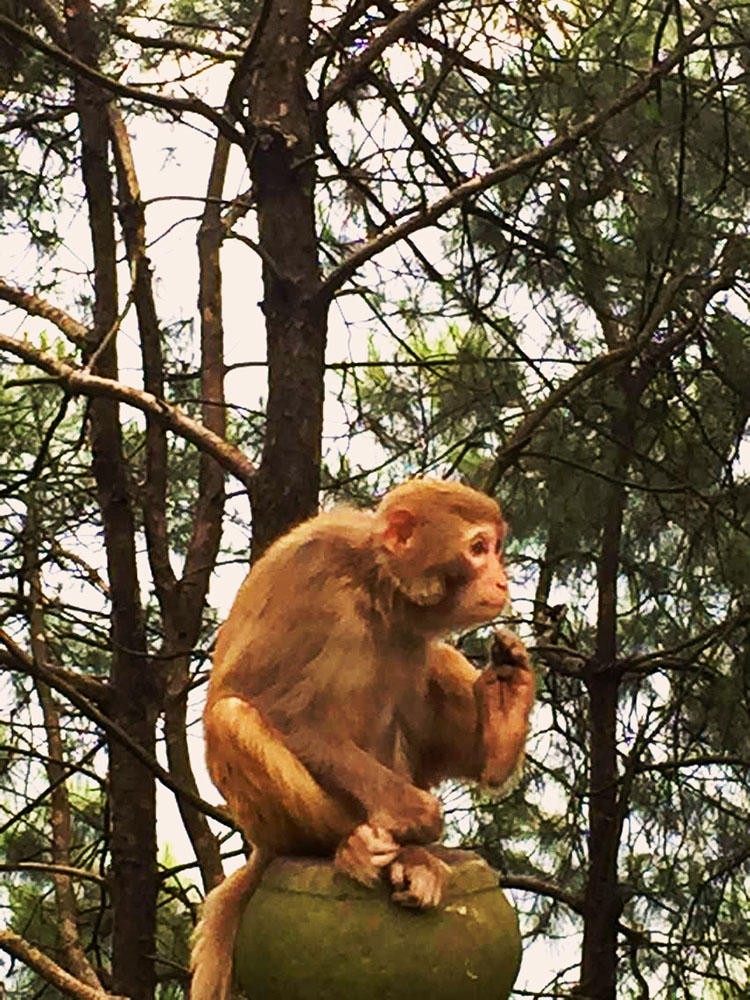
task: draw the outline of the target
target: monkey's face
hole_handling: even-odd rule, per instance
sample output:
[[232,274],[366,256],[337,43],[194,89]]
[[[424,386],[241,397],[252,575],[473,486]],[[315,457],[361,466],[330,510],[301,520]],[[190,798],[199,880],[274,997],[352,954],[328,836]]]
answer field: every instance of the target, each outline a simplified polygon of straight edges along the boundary
[[443,631],[480,624],[497,616],[507,602],[508,586],[502,553],[504,536],[503,525],[494,522],[470,523],[452,514],[419,520],[399,510],[390,518],[382,537],[382,542],[387,554],[388,570],[398,591],[409,602],[415,606],[414,624],[429,631]]
[[467,627],[488,621],[499,615],[508,601],[508,583],[503,556],[504,533],[495,523],[465,525],[459,541],[459,555],[446,577],[445,616],[451,628]]

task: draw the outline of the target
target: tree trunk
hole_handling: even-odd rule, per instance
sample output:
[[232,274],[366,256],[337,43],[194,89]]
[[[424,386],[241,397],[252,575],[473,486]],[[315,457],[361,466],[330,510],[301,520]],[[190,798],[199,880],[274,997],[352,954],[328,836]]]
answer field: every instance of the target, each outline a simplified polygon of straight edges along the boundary
[[603,522],[601,546],[597,569],[598,607],[595,657],[584,677],[589,697],[590,716],[589,825],[589,866],[585,900],[585,918],[580,983],[577,995],[588,1000],[616,1000],[618,924],[622,908],[618,874],[618,855],[622,823],[617,760],[617,711],[621,669],[617,662],[617,578],[619,573],[623,518],[627,499],[626,479],[632,453],[633,433],[633,411],[640,395],[627,374],[619,381],[625,395],[621,408],[612,418],[613,438],[617,443]]
[[252,490],[253,512],[253,556],[257,556],[274,538],[317,510],[319,488],[327,315],[327,305],[319,301],[320,276],[317,256],[314,203],[315,176],[311,101],[304,80],[308,62],[309,0],[273,0],[259,26],[248,56],[244,92],[249,100],[253,140],[249,162],[257,202],[259,247],[263,262],[263,280],[269,374],[266,433],[261,464]]
[[[45,763],[50,789],[49,799],[51,832],[50,855],[52,863],[62,868],[71,867],[72,823],[70,801],[66,779],[67,775],[60,709],[49,686],[36,678],[35,686],[43,717],[47,744],[47,759]],[[55,898],[58,945],[62,966],[75,977],[95,990],[102,991],[102,986],[96,973],[86,957],[79,933],[78,908],[73,882],[69,875],[59,871],[52,873]],[[25,575],[28,588],[30,640],[34,661],[42,667],[48,667],[48,650],[38,543],[36,511],[37,500],[34,490],[30,491],[23,540]]]
[[587,679],[591,719],[589,826],[589,866],[586,893],[584,932],[579,996],[588,1000],[614,1000],[616,993],[618,922],[621,910],[617,863],[620,832],[616,747],[616,713],[620,673],[614,663],[592,670]]
[[[89,410],[93,471],[102,518],[111,596],[112,689],[113,717],[146,752],[155,757],[155,727],[159,699],[147,659],[135,549],[135,527],[124,455],[118,403],[103,397],[93,400]],[[137,1000],[152,1000],[155,986],[157,867],[155,788],[153,774],[117,741],[109,745],[113,924],[112,959],[113,992]],[[117,321],[116,249],[109,154],[108,96],[95,85],[79,78],[75,87],[81,137],[81,160],[93,247],[94,321],[87,353],[96,373],[115,380],[119,376],[115,340],[110,334]],[[67,28],[73,54],[90,65],[96,65],[97,45],[88,0],[72,0],[66,7]]]

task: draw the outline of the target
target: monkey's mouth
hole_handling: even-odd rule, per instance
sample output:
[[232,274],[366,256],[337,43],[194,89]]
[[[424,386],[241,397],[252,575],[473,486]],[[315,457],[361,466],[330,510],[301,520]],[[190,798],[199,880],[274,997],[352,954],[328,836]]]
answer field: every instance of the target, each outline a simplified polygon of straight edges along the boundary
[[494,607],[504,607],[507,602],[509,597],[509,593],[507,589],[504,589],[498,597],[494,596],[490,598],[486,598],[482,603]]
[[500,600],[489,599],[479,602],[479,607],[488,609],[492,614],[494,616],[500,614],[506,606],[508,601],[508,594],[506,593],[504,597]]

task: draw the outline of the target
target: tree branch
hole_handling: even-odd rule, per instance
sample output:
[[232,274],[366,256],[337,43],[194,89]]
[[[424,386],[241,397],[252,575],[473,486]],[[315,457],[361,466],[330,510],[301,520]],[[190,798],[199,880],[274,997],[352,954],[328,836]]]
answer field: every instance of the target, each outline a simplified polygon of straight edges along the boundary
[[28,45],[46,55],[69,70],[75,77],[88,80],[114,95],[128,98],[178,113],[194,113],[206,119],[216,126],[218,130],[230,140],[242,146],[246,145],[246,139],[222,114],[198,98],[185,98],[169,97],[122,84],[93,69],[55,45],[45,42],[4,15],[0,15],[0,29],[20,43]]
[[[667,284],[640,332],[624,345],[592,359],[572,376],[550,392],[548,396],[525,417],[506,443],[498,450],[492,467],[483,485],[484,490],[490,494],[494,492],[502,474],[514,462],[521,451],[531,439],[535,430],[542,424],[549,414],[583,384],[608,368],[631,361],[643,350],[651,347],[656,329],[679,291],[690,277],[686,272],[673,277]],[[715,294],[727,288],[732,279],[731,267],[737,267],[737,261],[728,255],[724,266],[715,279],[700,292],[700,299],[691,317],[682,324],[672,340],[677,340],[686,337],[703,315],[708,304]],[[664,345],[658,344],[655,349],[660,349]]]
[[[77,979],[95,990],[103,989],[97,973],[87,959],[80,934],[78,903],[70,876],[66,869],[70,869],[72,834],[72,819],[61,723],[61,710],[48,684],[35,677],[35,685],[46,735],[48,755],[44,763],[50,785],[49,803],[50,815],[50,848],[53,865],[57,870],[51,871],[53,886],[60,953],[66,967]],[[30,644],[34,660],[44,667],[48,667],[49,651],[43,605],[36,495],[31,490],[22,535],[24,574],[28,590]]]
[[378,59],[387,47],[410,32],[420,19],[433,10],[441,0],[417,0],[405,10],[398,14],[368,46],[345,66],[320,96],[319,105],[322,110],[328,110],[349,88],[360,80],[370,65]]
[[75,345],[80,348],[84,347],[87,334],[87,327],[61,309],[37,295],[26,292],[0,278],[0,299],[5,301],[24,310],[28,315],[37,316],[48,320],[54,325]]
[[104,731],[109,737],[122,745],[176,795],[182,797],[211,817],[228,826],[232,825],[226,813],[202,799],[199,795],[182,788],[162,766],[136,743],[122,727],[112,720],[78,692],[72,685],[53,672],[46,669],[36,662],[4,631],[0,629],[0,642],[7,652],[0,649],[0,663],[42,681],[68,699],[75,707]]
[[[21,961],[62,992],[80,1000],[115,1000],[114,995],[91,987],[81,982],[50,959],[42,952],[13,931],[0,928],[0,948]],[[117,1000],[126,1000],[126,998],[117,998]]]
[[112,31],[116,36],[133,42],[145,48],[149,48],[158,50],[183,52],[190,55],[203,55],[215,60],[237,62],[243,54],[239,51],[224,51],[200,44],[168,38],[162,38],[138,35],[115,24]]
[[20,358],[29,364],[46,372],[73,395],[82,395],[90,397],[104,397],[125,403],[158,420],[171,431],[188,440],[201,450],[209,454],[227,471],[236,477],[245,487],[249,487],[255,473],[254,466],[239,449],[188,416],[176,406],[171,405],[151,394],[115,380],[91,374],[66,362],[57,360],[26,343],[0,333],[0,351],[4,350]]
[[66,865],[27,861],[14,863],[0,862],[0,872],[25,872],[55,875],[63,875],[67,877],[90,881],[102,886],[106,886],[108,880],[98,873]]
[[[682,642],[671,647],[621,660],[620,662],[625,673],[630,675],[649,674],[660,668],[666,659],[670,668],[690,666],[702,652],[715,641],[720,640],[734,629],[750,623],[750,605],[744,605],[734,614],[724,619],[697,636],[693,636]],[[677,659],[683,652],[688,654],[682,659]]]
[[387,228],[379,235],[368,241],[329,275],[322,285],[319,294],[324,300],[329,298],[365,263],[381,252],[413,233],[432,225],[445,213],[494,185],[525,172],[569,151],[612,119],[642,99],[686,57],[697,41],[707,33],[716,19],[716,13],[708,8],[700,22],[675,49],[672,54],[656,64],[647,72],[642,80],[628,88],[615,100],[599,112],[591,114],[546,145],[506,161],[485,174],[461,183],[431,205],[404,222]]
[[499,885],[503,888],[517,889],[543,895],[565,904],[578,914],[584,917],[585,913],[583,901],[579,896],[568,892],[553,884],[543,879],[527,876],[509,876],[501,875],[498,880]]
[[[635,769],[636,774],[656,772],[662,773],[672,771],[679,771],[685,768],[697,768],[718,766],[739,767],[750,772],[750,757],[728,756],[712,754],[688,757],[682,760],[670,760],[659,762],[644,762],[636,764]],[[678,780],[685,781],[684,775]]]
[[[117,108],[109,105],[109,115],[113,154],[116,170],[120,221],[132,278],[131,296],[136,305],[145,391],[161,399],[164,394],[163,356],[158,315],[154,298],[152,272],[147,252],[145,209],[143,203],[129,136],[122,117]],[[142,507],[149,561],[163,613],[167,604],[174,608],[176,581],[170,558],[166,511],[168,456],[167,436],[164,424],[148,415],[146,430],[146,474],[143,488],[144,500]],[[91,359],[86,368],[93,370]]]

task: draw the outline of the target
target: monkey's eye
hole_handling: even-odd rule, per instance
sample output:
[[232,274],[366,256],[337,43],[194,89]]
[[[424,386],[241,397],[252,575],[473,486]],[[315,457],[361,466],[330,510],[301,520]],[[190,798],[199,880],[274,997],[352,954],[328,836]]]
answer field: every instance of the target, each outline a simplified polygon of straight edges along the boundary
[[489,543],[487,539],[482,537],[474,540],[471,544],[471,551],[472,555],[478,556],[485,554],[489,551]]

